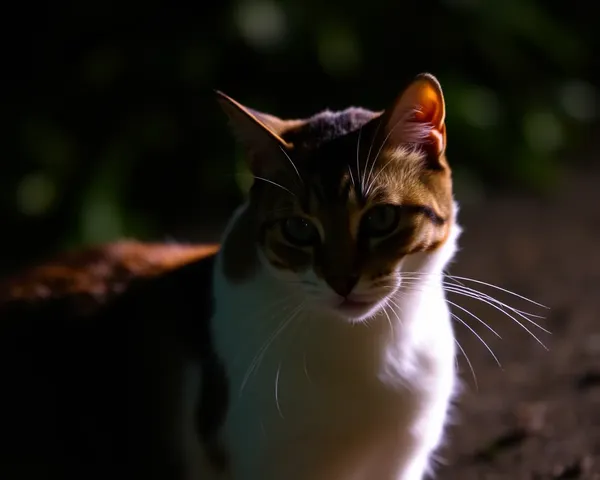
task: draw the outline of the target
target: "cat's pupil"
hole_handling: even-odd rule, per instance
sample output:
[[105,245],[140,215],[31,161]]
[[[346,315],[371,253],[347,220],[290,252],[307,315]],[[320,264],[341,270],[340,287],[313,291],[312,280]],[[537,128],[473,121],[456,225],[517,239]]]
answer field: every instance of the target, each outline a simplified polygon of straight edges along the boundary
[[392,205],[383,205],[374,207],[368,211],[363,220],[362,225],[362,233],[371,237],[377,237],[384,236],[392,232],[396,227],[398,223],[398,209]]
[[318,233],[315,226],[308,220],[302,217],[290,217],[283,221],[282,226],[282,232],[287,241],[298,246],[307,246],[313,244],[316,240],[318,236]]

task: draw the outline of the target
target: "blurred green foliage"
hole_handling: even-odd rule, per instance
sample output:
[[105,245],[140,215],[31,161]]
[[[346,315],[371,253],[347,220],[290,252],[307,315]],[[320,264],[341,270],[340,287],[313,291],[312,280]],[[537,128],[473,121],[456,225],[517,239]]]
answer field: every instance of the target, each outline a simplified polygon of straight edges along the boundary
[[449,158],[459,178],[476,178],[488,185],[540,189],[551,187],[560,162],[580,141],[597,114],[597,39],[591,6],[581,2],[518,0],[452,0],[421,2],[354,1],[228,0],[193,6],[99,2],[61,3],[42,6],[33,19],[25,6],[12,18],[27,38],[16,40],[6,64],[11,82],[4,118],[8,120],[0,180],[0,209],[5,247],[0,269],[8,269],[69,245],[107,241],[123,236],[150,238],[212,238],[223,218],[240,199],[240,189],[248,185],[240,157],[212,96],[212,88],[219,88],[245,104],[285,117],[303,117],[325,108],[343,108],[351,104],[382,109],[417,72],[430,71],[441,79],[448,105]]

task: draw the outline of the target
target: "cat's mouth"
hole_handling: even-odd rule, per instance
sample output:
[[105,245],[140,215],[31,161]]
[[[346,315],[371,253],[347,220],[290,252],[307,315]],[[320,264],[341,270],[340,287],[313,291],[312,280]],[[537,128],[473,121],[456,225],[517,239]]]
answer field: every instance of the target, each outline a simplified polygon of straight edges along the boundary
[[376,305],[377,301],[371,298],[350,296],[339,300],[335,306],[335,310],[344,315],[350,317],[361,317],[367,314]]

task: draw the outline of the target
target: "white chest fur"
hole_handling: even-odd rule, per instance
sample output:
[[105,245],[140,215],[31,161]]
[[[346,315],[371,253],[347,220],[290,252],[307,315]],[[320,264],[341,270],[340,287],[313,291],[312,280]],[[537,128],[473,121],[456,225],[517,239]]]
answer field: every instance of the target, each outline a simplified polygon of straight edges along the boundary
[[[216,311],[213,323],[216,346],[229,374],[230,390],[230,408],[222,434],[223,443],[229,453],[234,480],[420,480],[428,468],[431,455],[440,442],[451,396],[455,388],[454,338],[440,277],[397,291],[394,301],[397,305],[364,324],[350,324],[332,316],[309,314],[302,309],[301,298],[295,298],[265,272],[259,272],[251,282],[235,285],[229,283],[218,266],[216,273]],[[456,231],[438,254],[412,259],[409,272],[440,273],[455,250]]]

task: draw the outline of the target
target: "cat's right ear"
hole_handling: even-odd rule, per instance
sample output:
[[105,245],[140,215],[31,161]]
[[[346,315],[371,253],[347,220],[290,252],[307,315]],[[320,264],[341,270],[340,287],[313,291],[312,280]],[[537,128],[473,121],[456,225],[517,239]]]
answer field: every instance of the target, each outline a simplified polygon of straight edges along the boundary
[[446,165],[444,157],[446,145],[445,106],[444,98],[439,81],[431,74],[424,73],[417,76],[383,115],[382,120],[384,127],[380,133],[384,137],[382,141],[394,146],[414,145],[427,153],[430,165],[436,168]]
[[292,145],[279,136],[288,127],[287,122],[272,115],[260,112],[246,107],[220,91],[215,91],[219,104],[227,116],[234,134],[246,151],[250,169],[254,175],[264,175],[264,170],[275,167],[280,160],[282,155],[281,150],[287,151],[293,149]]

